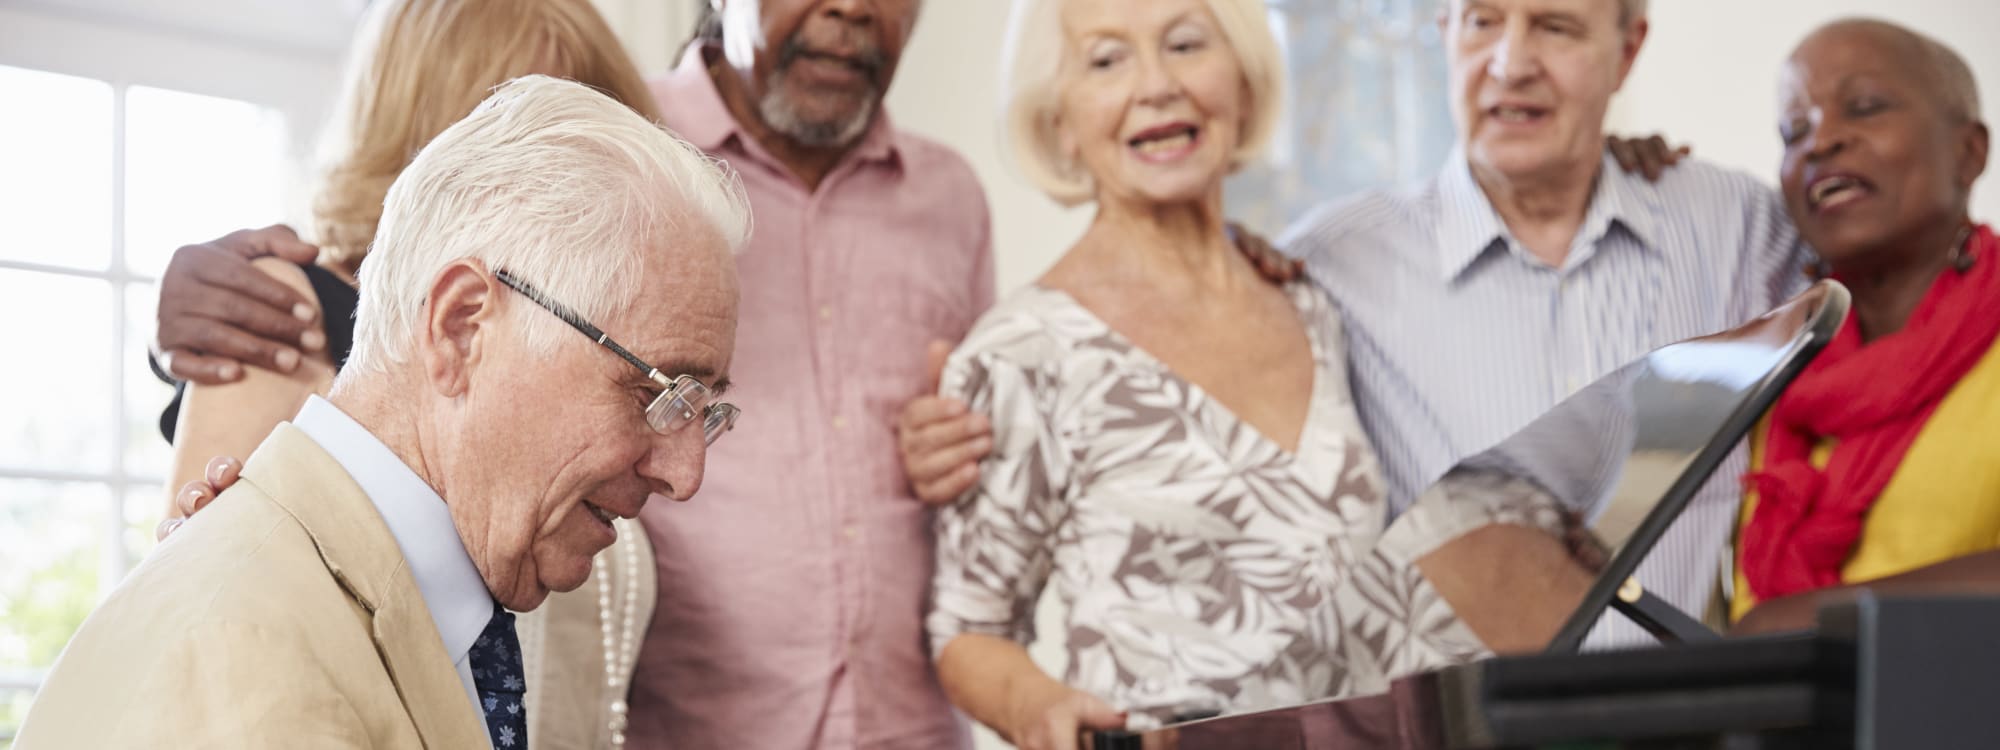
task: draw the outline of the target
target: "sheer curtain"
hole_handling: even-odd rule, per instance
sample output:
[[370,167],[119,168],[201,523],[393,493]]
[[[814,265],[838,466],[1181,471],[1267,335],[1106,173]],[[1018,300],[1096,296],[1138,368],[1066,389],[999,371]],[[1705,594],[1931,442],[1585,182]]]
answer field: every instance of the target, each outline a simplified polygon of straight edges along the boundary
[[1367,188],[1401,185],[1427,177],[1440,166],[1454,139],[1448,112],[1446,70],[1436,21],[1444,0],[1269,0],[1271,18],[1290,67],[1288,108],[1268,159],[1243,169],[1230,184],[1230,216],[1272,237],[1317,204]]

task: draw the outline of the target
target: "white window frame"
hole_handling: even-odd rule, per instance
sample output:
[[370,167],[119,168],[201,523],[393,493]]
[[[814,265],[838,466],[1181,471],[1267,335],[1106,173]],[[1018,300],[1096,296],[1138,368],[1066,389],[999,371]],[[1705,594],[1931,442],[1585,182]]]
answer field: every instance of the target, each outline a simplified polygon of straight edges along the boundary
[[[108,83],[113,91],[111,146],[111,251],[108,266],[80,269],[0,258],[0,271],[37,273],[105,281],[113,288],[112,330],[109,342],[119,367],[126,367],[128,316],[146,312],[127,310],[127,291],[134,285],[157,284],[157,278],[130,270],[126,249],[125,134],[126,94],[133,86],[147,86],[244,101],[277,110],[286,120],[289,169],[284,204],[295,217],[302,204],[306,159],[335,95],[344,42],[352,26],[325,32],[340,43],[297,44],[260,39],[169,18],[177,6],[155,4],[149,17],[147,2],[104,0],[93,10],[41,2],[0,0],[0,65],[81,77]],[[133,471],[126,459],[128,405],[122,371],[111,381],[114,422],[112,463],[95,471],[55,471],[0,464],[0,479],[79,483],[108,487],[111,491],[98,578],[101,596],[110,591],[134,563],[125,549],[125,504],[132,488],[163,488],[168,467],[157,467],[154,472]],[[44,674],[39,670],[0,672],[0,697],[38,688]],[[32,116],[32,102],[9,102],[16,112]],[[11,740],[12,727],[0,727],[0,744]],[[186,243],[210,238],[188,237]]]

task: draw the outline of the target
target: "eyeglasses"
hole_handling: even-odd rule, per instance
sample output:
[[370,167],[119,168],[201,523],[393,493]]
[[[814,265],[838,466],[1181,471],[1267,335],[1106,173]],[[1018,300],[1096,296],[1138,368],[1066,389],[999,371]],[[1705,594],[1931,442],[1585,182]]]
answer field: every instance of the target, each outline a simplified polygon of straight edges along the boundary
[[701,415],[705,442],[711,446],[725,433],[732,429],[741,411],[730,403],[711,402],[713,395],[709,388],[691,376],[684,374],[671,378],[634,355],[565,305],[555,301],[505,270],[496,270],[495,275],[501,283],[527,297],[645,373],[646,378],[664,389],[645,409],[647,424],[659,434],[670,435],[693,423],[697,414]]

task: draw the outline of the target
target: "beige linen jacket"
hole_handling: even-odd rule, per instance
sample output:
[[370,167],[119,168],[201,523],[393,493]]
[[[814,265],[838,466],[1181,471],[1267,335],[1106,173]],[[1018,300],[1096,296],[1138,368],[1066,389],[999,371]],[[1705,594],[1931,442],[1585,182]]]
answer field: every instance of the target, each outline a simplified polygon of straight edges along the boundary
[[246,462],[241,481],[161,545],[91,614],[53,666],[16,739],[16,749],[140,747],[175,748],[486,748],[486,733],[389,529],[358,485],[317,444],[288,423],[280,425]]

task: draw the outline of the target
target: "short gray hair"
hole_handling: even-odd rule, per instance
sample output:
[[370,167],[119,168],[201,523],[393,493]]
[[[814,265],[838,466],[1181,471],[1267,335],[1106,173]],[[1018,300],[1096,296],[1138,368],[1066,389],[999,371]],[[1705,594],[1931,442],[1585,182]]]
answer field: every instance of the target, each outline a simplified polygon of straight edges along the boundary
[[[735,252],[748,239],[750,210],[735,173],[610,97],[577,83],[533,74],[504,83],[471,113],[428,144],[389,188],[373,248],[358,274],[361,288],[353,351],[345,370],[385,372],[390,362],[404,362],[418,333],[429,285],[444,267],[463,258],[479,259],[490,269],[511,271],[598,324],[637,300],[644,252],[662,252],[688,221],[706,225]],[[575,336],[554,316],[540,315],[523,322],[522,336],[531,351],[552,353],[560,335]]]

